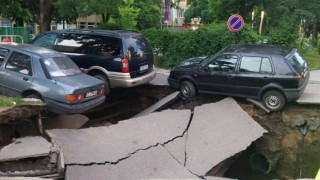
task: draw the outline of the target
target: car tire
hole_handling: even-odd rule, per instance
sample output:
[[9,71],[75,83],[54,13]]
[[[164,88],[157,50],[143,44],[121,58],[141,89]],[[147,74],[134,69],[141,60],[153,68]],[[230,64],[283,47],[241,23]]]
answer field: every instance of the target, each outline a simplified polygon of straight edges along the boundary
[[283,94],[278,91],[274,90],[269,90],[271,91],[267,91],[263,96],[263,104],[268,110],[273,111],[278,111],[284,108],[284,107],[286,103],[285,96],[284,98]]
[[189,99],[193,98],[196,94],[196,90],[194,85],[189,81],[183,81],[180,86],[180,90],[183,97],[183,98],[188,99]]
[[95,75],[94,76],[94,77],[103,81],[104,81],[105,85],[105,95],[107,96],[110,92],[111,91],[110,84],[108,80],[105,75],[99,74]]

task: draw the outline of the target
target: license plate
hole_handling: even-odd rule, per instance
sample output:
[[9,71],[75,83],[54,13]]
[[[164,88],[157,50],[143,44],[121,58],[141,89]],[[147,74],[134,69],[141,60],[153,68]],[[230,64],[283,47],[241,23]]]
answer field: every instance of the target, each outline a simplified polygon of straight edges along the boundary
[[86,95],[86,97],[90,97],[98,95],[97,94],[97,90],[95,91],[87,92]]
[[140,71],[143,71],[148,69],[148,64],[146,65],[140,66]]

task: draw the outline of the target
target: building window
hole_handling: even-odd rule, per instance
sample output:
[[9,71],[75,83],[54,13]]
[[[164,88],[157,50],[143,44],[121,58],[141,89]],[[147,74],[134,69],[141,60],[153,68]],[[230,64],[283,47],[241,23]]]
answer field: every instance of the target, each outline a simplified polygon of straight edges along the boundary
[[1,22],[1,26],[4,27],[10,27],[10,21],[8,20],[2,20]]
[[179,12],[178,16],[179,18],[183,18],[184,16],[184,9],[180,9]]
[[86,28],[86,23],[84,22],[80,22],[79,28],[81,29],[82,28]]
[[88,28],[95,28],[95,23],[88,23]]

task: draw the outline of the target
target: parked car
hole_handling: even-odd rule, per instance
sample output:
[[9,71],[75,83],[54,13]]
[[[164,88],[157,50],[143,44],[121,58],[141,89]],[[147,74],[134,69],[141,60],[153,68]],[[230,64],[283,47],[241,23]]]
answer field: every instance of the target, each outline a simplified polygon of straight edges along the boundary
[[110,93],[110,88],[125,87],[133,87],[147,83],[155,78],[154,60],[155,61],[152,49],[147,39],[141,34],[128,31],[119,30],[115,31],[92,29],[78,29],[74,30],[63,30],[47,32],[34,39],[31,43],[35,45],[50,48],[68,55],[84,72],[88,74],[104,81],[106,88],[106,93]]
[[9,95],[40,99],[44,102],[47,109],[52,112],[63,114],[71,114],[80,113],[95,107],[104,102],[105,100],[105,89],[104,84],[102,81],[82,73],[73,61],[67,56],[63,54],[46,48],[23,44],[16,44],[14,45],[0,45],[0,93]]
[[213,56],[205,57],[198,57],[187,60],[171,70],[168,80],[170,86],[181,90],[182,97],[191,98],[198,93],[209,93],[243,97],[257,99],[262,101],[265,107],[272,111],[276,111],[280,110],[284,107],[286,102],[298,99],[303,92],[309,80],[309,73],[306,62],[295,48],[291,48],[278,46],[264,45],[233,45],[224,49],[220,52]]

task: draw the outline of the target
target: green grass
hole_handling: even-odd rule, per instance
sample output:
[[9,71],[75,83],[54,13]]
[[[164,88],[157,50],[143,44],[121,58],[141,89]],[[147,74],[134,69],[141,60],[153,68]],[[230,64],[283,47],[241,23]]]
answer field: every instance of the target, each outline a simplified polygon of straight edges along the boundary
[[0,107],[10,107],[16,105],[14,104],[19,104],[23,103],[23,101],[21,97],[11,97],[0,95]]
[[312,51],[307,52],[303,53],[304,56],[308,63],[308,66],[309,70],[319,70],[320,68],[320,54],[316,52]]

